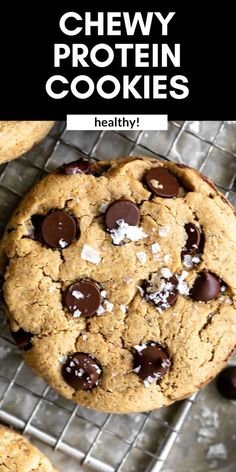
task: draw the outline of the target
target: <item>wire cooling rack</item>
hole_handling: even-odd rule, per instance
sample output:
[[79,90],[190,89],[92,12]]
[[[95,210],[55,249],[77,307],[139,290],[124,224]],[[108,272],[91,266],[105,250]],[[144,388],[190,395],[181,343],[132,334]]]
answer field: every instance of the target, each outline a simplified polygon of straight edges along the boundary
[[[148,413],[128,415],[115,415],[93,412],[61,397],[31,372],[22,360],[19,350],[14,344],[9,333],[3,313],[0,313],[0,420],[46,443],[54,448],[79,461],[82,466],[73,470],[83,470],[85,465],[100,472],[160,472],[196,399],[196,395],[169,407]],[[236,205],[236,122],[170,122],[168,132],[133,131],[125,132],[77,132],[66,131],[64,122],[56,123],[53,130],[45,140],[24,156],[0,167],[0,224],[2,231],[10,215],[28,189],[46,173],[65,162],[69,162],[78,158],[78,154],[87,156],[94,159],[104,159],[124,155],[140,155],[159,156],[195,167],[214,180],[220,189]]]

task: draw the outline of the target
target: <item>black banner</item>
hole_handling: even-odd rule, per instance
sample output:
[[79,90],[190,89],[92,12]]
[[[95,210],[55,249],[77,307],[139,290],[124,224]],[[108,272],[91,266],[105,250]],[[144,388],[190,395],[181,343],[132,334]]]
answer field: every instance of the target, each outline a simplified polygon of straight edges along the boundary
[[1,31],[0,120],[35,119],[65,119],[67,114],[129,114],[167,114],[170,120],[194,120],[235,119],[235,79],[234,74],[235,43],[234,33],[235,29],[234,8],[214,5],[207,11],[204,2],[187,3],[181,7],[169,2],[145,2],[141,9],[117,3],[116,7],[107,9],[100,3],[96,9],[86,2],[81,9],[81,2],[55,2],[54,8],[45,2],[31,2],[1,6]]

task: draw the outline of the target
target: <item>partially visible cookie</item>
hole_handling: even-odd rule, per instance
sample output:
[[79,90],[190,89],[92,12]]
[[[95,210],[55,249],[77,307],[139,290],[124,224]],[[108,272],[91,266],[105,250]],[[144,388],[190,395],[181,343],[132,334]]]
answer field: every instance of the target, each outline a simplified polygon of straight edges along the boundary
[[0,427],[0,472],[56,472],[49,460],[34,446],[24,437],[12,430],[2,425]]
[[53,121],[0,121],[0,164],[6,161],[14,159],[25,153],[46,136],[52,127],[54,123]]

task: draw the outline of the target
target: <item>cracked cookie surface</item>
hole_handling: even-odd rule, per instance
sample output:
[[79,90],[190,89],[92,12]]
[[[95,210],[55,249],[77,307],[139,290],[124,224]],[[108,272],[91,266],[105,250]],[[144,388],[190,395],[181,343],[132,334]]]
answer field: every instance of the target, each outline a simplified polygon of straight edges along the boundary
[[[236,341],[236,219],[232,207],[206,178],[193,169],[149,158],[125,158],[120,160],[92,165],[92,173],[75,173],[76,166],[57,171],[44,178],[24,199],[10,220],[1,243],[1,252],[5,267],[3,292],[8,311],[11,330],[29,365],[53,387],[63,395],[91,408],[120,413],[144,411],[164,406],[191,394],[215,376],[234,349]],[[83,286],[82,282],[92,284],[99,306],[88,307],[89,317],[85,312]],[[48,216],[62,229],[64,238],[53,238],[54,247],[49,247],[47,230]],[[135,211],[132,226],[124,221],[120,205],[113,205],[116,201],[129,202],[127,211]],[[75,222],[72,236],[65,231],[61,212],[66,212]],[[137,351],[148,363],[148,355],[152,356],[149,365],[137,364]],[[106,220],[116,226],[107,230]],[[44,226],[40,226],[34,222],[43,218]],[[150,171],[159,166],[163,171]],[[119,215],[117,222],[113,211]]]
[[0,425],[0,472],[57,472],[53,468],[49,460],[34,446],[24,437],[12,430],[4,426]]

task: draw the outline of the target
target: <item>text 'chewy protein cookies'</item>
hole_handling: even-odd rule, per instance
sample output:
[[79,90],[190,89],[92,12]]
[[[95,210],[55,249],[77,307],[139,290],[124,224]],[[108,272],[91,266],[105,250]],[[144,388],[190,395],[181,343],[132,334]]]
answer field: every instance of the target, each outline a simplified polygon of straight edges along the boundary
[[0,243],[1,273],[3,277],[2,289],[11,332],[28,365],[63,396],[86,407],[101,411],[116,413],[129,413],[147,411],[164,406],[189,396],[215,376],[224,366],[236,344],[236,216],[231,206],[212,185],[193,169],[151,158],[134,157],[94,163],[82,159],[59,168],[39,182],[23,200],[11,218]]
[[69,245],[75,240],[76,234],[76,223],[73,217],[67,213],[63,211],[54,211],[45,216],[41,224],[41,235],[44,242],[51,248],[63,249]]
[[140,378],[144,380],[144,384],[156,383],[170,370],[171,364],[169,356],[165,349],[157,343],[151,342],[143,345],[134,346],[135,351],[134,358],[134,370]]
[[62,369],[64,379],[70,386],[76,390],[89,390],[94,387],[97,386],[102,372],[100,365],[97,360],[93,355],[80,352],[76,352],[76,353],[69,355],[67,360]]
[[221,291],[221,284],[217,276],[209,272],[202,272],[198,274],[193,286],[190,292],[190,295],[193,300],[198,301],[206,302],[213,299],[217,298]]
[[81,280],[69,286],[66,291],[63,298],[64,304],[73,315],[75,317],[79,317],[81,316],[88,317],[92,315],[96,312],[100,305],[101,301],[101,295],[100,290],[98,286],[95,282],[88,280]]
[[147,172],[145,177],[148,188],[155,194],[160,197],[168,198],[172,198],[178,195],[179,188],[179,184],[178,180],[175,175],[165,168],[161,167],[154,167]]
[[81,158],[76,161],[70,162],[72,163],[63,164],[59,169],[59,171],[63,174],[67,175],[71,175],[80,173],[89,174],[91,170],[91,168],[89,160]]

